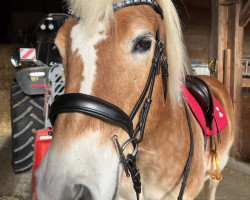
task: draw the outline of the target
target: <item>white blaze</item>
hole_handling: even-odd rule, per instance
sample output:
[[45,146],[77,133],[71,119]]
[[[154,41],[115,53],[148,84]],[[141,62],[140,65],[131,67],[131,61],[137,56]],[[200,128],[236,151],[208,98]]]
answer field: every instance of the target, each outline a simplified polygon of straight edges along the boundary
[[97,52],[95,47],[98,43],[106,38],[106,34],[104,34],[105,27],[104,23],[100,22],[99,21],[98,27],[96,33],[95,33],[90,36],[89,35],[86,31],[88,27],[86,27],[82,24],[80,23],[73,27],[71,34],[72,44],[72,48],[73,52],[78,52],[84,64],[84,69],[82,73],[83,77],[83,82],[81,83],[81,87],[80,92],[83,93],[87,94],[91,94],[93,85],[95,78],[96,72],[96,68]]

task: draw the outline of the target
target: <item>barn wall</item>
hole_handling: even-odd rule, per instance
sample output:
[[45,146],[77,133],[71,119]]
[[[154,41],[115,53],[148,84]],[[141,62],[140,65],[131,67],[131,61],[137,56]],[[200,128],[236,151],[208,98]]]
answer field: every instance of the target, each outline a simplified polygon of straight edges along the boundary
[[[209,51],[210,29],[211,23],[210,19],[211,17],[210,12],[210,8],[205,8],[193,7],[187,6],[187,10],[186,12],[184,8],[179,8],[179,12],[181,19],[183,28],[184,38],[187,48],[189,56],[192,60],[197,60],[202,61],[206,63],[209,58]],[[250,57],[250,24],[249,22],[245,29],[244,39],[244,43],[243,56],[246,57]]]
[[[244,160],[250,162],[250,122],[250,88],[243,88],[242,93],[242,142],[241,153],[243,161]],[[250,59],[250,21],[246,27],[245,26],[244,37],[243,57],[249,57]]]
[[249,147],[250,141],[250,102],[250,88],[243,88],[242,95],[242,123],[241,121],[242,128],[242,134],[241,143],[242,145],[240,149],[241,158],[242,160],[250,162],[250,145]]
[[[187,13],[183,7],[179,7],[179,12],[181,19],[183,27],[184,38],[187,48],[189,56],[192,61],[199,61],[206,64],[208,63],[209,55],[209,47],[211,27],[211,16],[209,7],[192,7],[187,4]],[[240,131],[242,131],[242,136],[240,139],[240,155],[239,159],[244,160],[250,162],[250,122],[249,124],[250,116],[250,88],[247,89],[243,89],[242,94],[242,112],[241,116],[242,118]],[[250,21],[245,29],[244,35],[243,56],[246,57],[250,57]]]
[[200,61],[203,63],[207,63],[209,58],[209,49],[210,27],[210,8],[203,8],[193,7],[187,6],[187,11],[184,10],[184,8],[180,9],[180,15],[183,27],[184,38],[187,48],[189,56],[191,60]]
[[245,28],[244,35],[244,42],[243,55],[246,57],[250,57],[250,21]]

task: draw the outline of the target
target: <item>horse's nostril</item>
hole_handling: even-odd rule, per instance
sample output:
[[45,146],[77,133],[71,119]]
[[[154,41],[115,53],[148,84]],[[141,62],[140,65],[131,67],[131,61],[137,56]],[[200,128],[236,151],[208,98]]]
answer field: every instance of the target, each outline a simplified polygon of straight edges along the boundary
[[74,199],[75,200],[93,200],[89,189],[85,185],[77,184],[79,185],[76,185],[75,184],[74,189],[76,196]]

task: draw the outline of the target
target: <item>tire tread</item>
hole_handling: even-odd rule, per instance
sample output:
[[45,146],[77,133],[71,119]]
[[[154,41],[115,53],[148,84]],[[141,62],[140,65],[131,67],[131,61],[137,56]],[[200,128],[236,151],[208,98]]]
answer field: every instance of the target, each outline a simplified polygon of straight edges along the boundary
[[17,82],[12,84],[11,89],[10,98],[11,96],[11,113],[12,135],[12,167],[15,173],[23,173],[32,170],[33,163],[35,131],[44,128],[44,117],[43,113],[44,99],[42,95],[30,96],[23,93]]

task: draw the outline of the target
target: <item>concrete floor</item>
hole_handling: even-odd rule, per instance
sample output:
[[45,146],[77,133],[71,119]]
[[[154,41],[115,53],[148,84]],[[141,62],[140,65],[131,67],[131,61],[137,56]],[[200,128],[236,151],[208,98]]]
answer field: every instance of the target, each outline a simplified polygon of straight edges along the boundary
[[[238,163],[232,167],[231,164],[232,160],[231,162],[230,160],[226,168],[224,169],[223,174],[223,179],[219,185],[216,194],[216,200],[250,200],[250,172],[249,174],[242,172],[243,170],[238,171],[238,169],[233,169],[238,166],[236,165],[241,165],[241,163]],[[201,193],[197,199],[198,200],[205,200],[205,196],[203,191]],[[250,166],[247,166],[249,171],[250,170]]]

